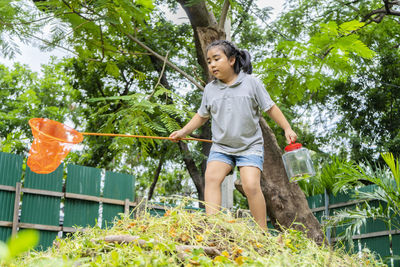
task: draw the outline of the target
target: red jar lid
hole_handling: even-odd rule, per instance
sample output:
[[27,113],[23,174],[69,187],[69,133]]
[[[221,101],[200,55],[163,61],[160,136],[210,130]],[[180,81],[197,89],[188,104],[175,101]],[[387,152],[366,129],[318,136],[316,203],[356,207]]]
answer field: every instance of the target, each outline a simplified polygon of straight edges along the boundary
[[285,151],[287,152],[296,150],[302,148],[302,144],[300,143],[293,143],[289,144],[289,145],[285,147]]

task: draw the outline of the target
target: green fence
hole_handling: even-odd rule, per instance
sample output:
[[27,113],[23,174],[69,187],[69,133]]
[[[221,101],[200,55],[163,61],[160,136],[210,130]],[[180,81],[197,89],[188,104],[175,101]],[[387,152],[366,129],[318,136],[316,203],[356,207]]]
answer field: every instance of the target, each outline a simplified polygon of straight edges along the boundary
[[[22,164],[23,160],[21,156],[3,153],[0,153],[0,185],[3,185],[3,188],[8,189],[16,185],[16,183],[20,181],[22,174]],[[8,222],[13,221],[14,213],[15,191],[9,190],[0,190],[0,240],[5,240],[11,235],[12,231],[12,224],[8,223],[1,223],[4,222]]]
[[25,228],[36,229],[40,231],[39,249],[44,249],[52,245],[53,240],[58,236],[75,231],[77,227],[82,227],[98,225],[103,228],[110,224],[119,213],[129,213],[137,205],[134,201],[135,193],[135,180],[133,176],[128,174],[111,172],[89,167],[74,165],[68,165],[65,169],[62,163],[54,172],[47,174],[37,174],[31,171],[28,166],[23,173],[23,160],[22,156],[0,152],[0,240],[5,241],[19,230]]
[[[379,220],[367,219],[365,226],[361,227],[360,232],[353,236],[352,240],[353,242],[355,252],[358,252],[364,248],[367,248],[375,252],[383,258],[390,256],[389,230],[386,224]],[[356,192],[351,191],[346,194],[339,193],[335,196],[331,194],[327,195],[318,195],[307,198],[310,207],[317,219],[322,223],[326,219],[327,219],[325,210],[328,210],[329,217],[333,215],[338,211],[345,209],[352,209],[356,207],[356,205],[360,205],[365,201],[356,201],[350,197]],[[392,250],[395,255],[400,255],[400,230],[392,229],[391,233],[392,237]],[[343,234],[346,227],[340,226],[329,228],[332,242],[337,241],[339,235]],[[370,185],[359,189],[360,191],[371,192],[377,188],[375,185]],[[367,203],[374,208],[384,204],[376,200],[371,200]],[[400,267],[400,261],[394,261],[394,266]],[[325,197],[327,197],[328,202],[328,206],[325,205]]]

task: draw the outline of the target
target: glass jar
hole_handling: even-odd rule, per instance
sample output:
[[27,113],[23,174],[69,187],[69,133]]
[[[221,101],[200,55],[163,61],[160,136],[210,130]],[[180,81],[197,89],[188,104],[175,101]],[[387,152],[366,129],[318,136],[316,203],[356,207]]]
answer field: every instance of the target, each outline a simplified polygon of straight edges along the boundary
[[285,169],[288,177],[290,181],[294,181],[315,175],[315,171],[312,162],[309,150],[301,146],[303,145],[299,143],[292,143],[285,147],[285,152],[282,157]]

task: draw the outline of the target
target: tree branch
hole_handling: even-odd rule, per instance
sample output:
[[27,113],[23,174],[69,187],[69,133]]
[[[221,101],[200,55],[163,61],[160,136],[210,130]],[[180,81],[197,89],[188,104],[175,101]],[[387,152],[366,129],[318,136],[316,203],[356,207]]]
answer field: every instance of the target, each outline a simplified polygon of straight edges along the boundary
[[143,48],[149,52],[157,58],[162,61],[165,61],[166,64],[181,74],[195,85],[195,86],[204,91],[204,87],[195,81],[193,77],[192,77],[182,70],[165,58],[154,51],[129,33],[126,33],[127,37],[138,44]]
[[390,9],[392,5],[390,5],[388,0],[383,0],[386,12],[388,13],[386,14],[391,14],[391,10]]
[[221,14],[219,22],[219,25],[218,25],[220,29],[223,29],[224,27],[227,16],[229,10],[230,4],[229,0],[225,0],[223,5]]
[[154,174],[153,181],[151,185],[149,190],[148,197],[147,199],[149,200],[151,199],[156,185],[161,171],[162,167],[164,163],[164,154],[162,154],[160,159],[159,162],[158,166]]
[[[188,257],[188,253],[185,252],[190,251],[197,249],[203,249],[204,253],[209,256],[213,256],[212,257],[220,255],[222,253],[215,247],[202,246],[194,245],[177,245],[176,244],[175,249],[178,253],[178,258],[179,256],[182,260]],[[139,236],[127,235],[109,235],[104,237],[104,241],[108,243],[126,244],[127,243],[135,243],[139,245],[144,247],[148,243],[147,241],[142,239],[141,240]],[[95,242],[98,240],[91,240]],[[154,243],[158,243],[156,240]]]
[[243,23],[244,19],[247,19],[249,10],[252,5],[254,0],[251,0],[246,7],[245,11],[240,19],[240,20],[238,24],[234,33],[233,33],[231,38],[234,39],[234,38],[239,31],[242,23]]
[[[377,23],[380,23],[385,16],[388,15],[400,16],[400,12],[392,10],[392,7],[395,5],[399,5],[399,1],[395,1],[391,2],[387,0],[383,0],[384,4],[384,7],[372,11],[365,16],[364,17],[362,20],[364,22],[370,19],[371,20]],[[377,15],[377,16],[372,18],[373,15]]]
[[168,51],[165,57],[165,59],[163,63],[163,66],[161,72],[159,76],[159,78],[155,86],[154,87],[153,92],[146,98],[150,99],[156,91],[157,88],[160,83],[161,79],[163,78],[165,69],[166,61],[168,57],[169,51]]
[[351,5],[353,3],[351,2],[347,3],[343,2],[345,1],[337,0],[339,2],[343,5],[345,5],[352,9],[358,13],[361,11],[357,8]]

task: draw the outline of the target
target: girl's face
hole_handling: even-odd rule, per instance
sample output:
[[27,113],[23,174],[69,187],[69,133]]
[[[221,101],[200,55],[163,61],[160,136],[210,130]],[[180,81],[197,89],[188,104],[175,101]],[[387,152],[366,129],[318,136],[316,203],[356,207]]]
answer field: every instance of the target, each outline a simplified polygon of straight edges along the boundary
[[233,68],[235,61],[235,57],[231,57],[229,60],[223,50],[219,47],[217,46],[209,49],[207,53],[207,60],[209,72],[215,77],[220,80],[226,83],[229,83],[232,79],[236,78],[236,75]]

